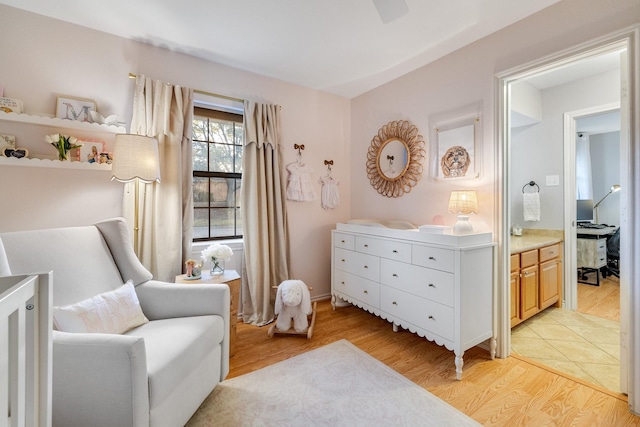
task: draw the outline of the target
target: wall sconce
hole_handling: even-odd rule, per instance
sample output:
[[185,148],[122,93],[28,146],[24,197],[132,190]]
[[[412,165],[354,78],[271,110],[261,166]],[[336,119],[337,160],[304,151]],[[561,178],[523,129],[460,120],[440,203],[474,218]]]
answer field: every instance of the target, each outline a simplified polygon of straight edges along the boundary
[[614,184],[610,189],[610,191],[601,199],[595,204],[593,209],[595,210],[595,220],[596,224],[599,223],[598,218],[598,208],[601,203],[611,194],[620,191],[621,188],[619,184]]
[[160,170],[158,148],[158,141],[153,138],[141,135],[127,134],[117,134],[115,138],[114,152],[114,156],[112,164],[112,175],[111,180],[116,180],[124,183],[133,182],[135,190],[134,211],[134,239],[133,244],[135,253],[138,254],[139,210],[139,190],[140,182],[147,184],[154,182],[160,182]]
[[453,233],[458,235],[465,234],[469,234],[473,232],[473,228],[469,220],[468,214],[473,213],[478,213],[478,207],[476,191],[472,190],[459,190],[457,191],[452,191],[450,197],[448,208],[448,213],[458,213],[457,222],[453,228]]

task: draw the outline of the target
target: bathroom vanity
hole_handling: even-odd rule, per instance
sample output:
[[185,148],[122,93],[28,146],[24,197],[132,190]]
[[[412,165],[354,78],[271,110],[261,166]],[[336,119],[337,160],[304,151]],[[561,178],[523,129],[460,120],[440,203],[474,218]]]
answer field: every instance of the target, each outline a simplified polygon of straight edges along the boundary
[[488,340],[491,357],[495,356],[496,343],[493,327],[493,282],[494,244],[490,233],[476,233],[465,235],[454,235],[445,229],[431,228],[397,229],[377,223],[357,222],[336,225],[336,229],[332,231],[332,303],[335,310],[338,297],[391,322],[395,332],[399,326],[455,352],[456,379],[461,380],[464,351]]

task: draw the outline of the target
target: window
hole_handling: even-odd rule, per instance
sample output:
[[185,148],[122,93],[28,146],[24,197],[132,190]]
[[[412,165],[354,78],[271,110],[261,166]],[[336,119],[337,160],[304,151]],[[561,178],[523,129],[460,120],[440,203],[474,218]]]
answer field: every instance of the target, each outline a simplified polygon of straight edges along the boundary
[[195,107],[193,122],[193,163],[194,241],[236,238],[242,237],[242,230],[240,204],[240,192],[242,173],[242,154],[244,138],[242,114],[238,114]]

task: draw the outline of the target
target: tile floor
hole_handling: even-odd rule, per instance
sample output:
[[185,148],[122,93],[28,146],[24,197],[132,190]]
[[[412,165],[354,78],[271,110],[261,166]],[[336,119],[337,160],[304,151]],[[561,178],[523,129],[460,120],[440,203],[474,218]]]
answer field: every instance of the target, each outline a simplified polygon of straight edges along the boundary
[[609,320],[570,310],[551,307],[522,323],[512,329],[512,352],[536,361],[557,370],[619,393],[619,355],[620,349],[619,322]]

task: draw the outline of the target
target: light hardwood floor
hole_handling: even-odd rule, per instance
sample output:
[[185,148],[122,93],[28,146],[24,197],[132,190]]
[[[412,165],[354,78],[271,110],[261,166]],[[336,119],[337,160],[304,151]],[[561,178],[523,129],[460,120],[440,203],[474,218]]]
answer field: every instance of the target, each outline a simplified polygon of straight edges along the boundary
[[309,340],[302,336],[267,336],[268,327],[261,328],[240,323],[237,330],[236,354],[230,361],[230,379],[344,338],[485,426],[640,426],[640,418],[629,412],[625,397],[565,376],[549,368],[515,357],[491,360],[487,351],[474,347],[465,353],[463,381],[456,381],[453,353],[407,331],[393,332],[390,323],[360,309],[351,306],[332,310],[329,300],[319,302],[314,336]]

